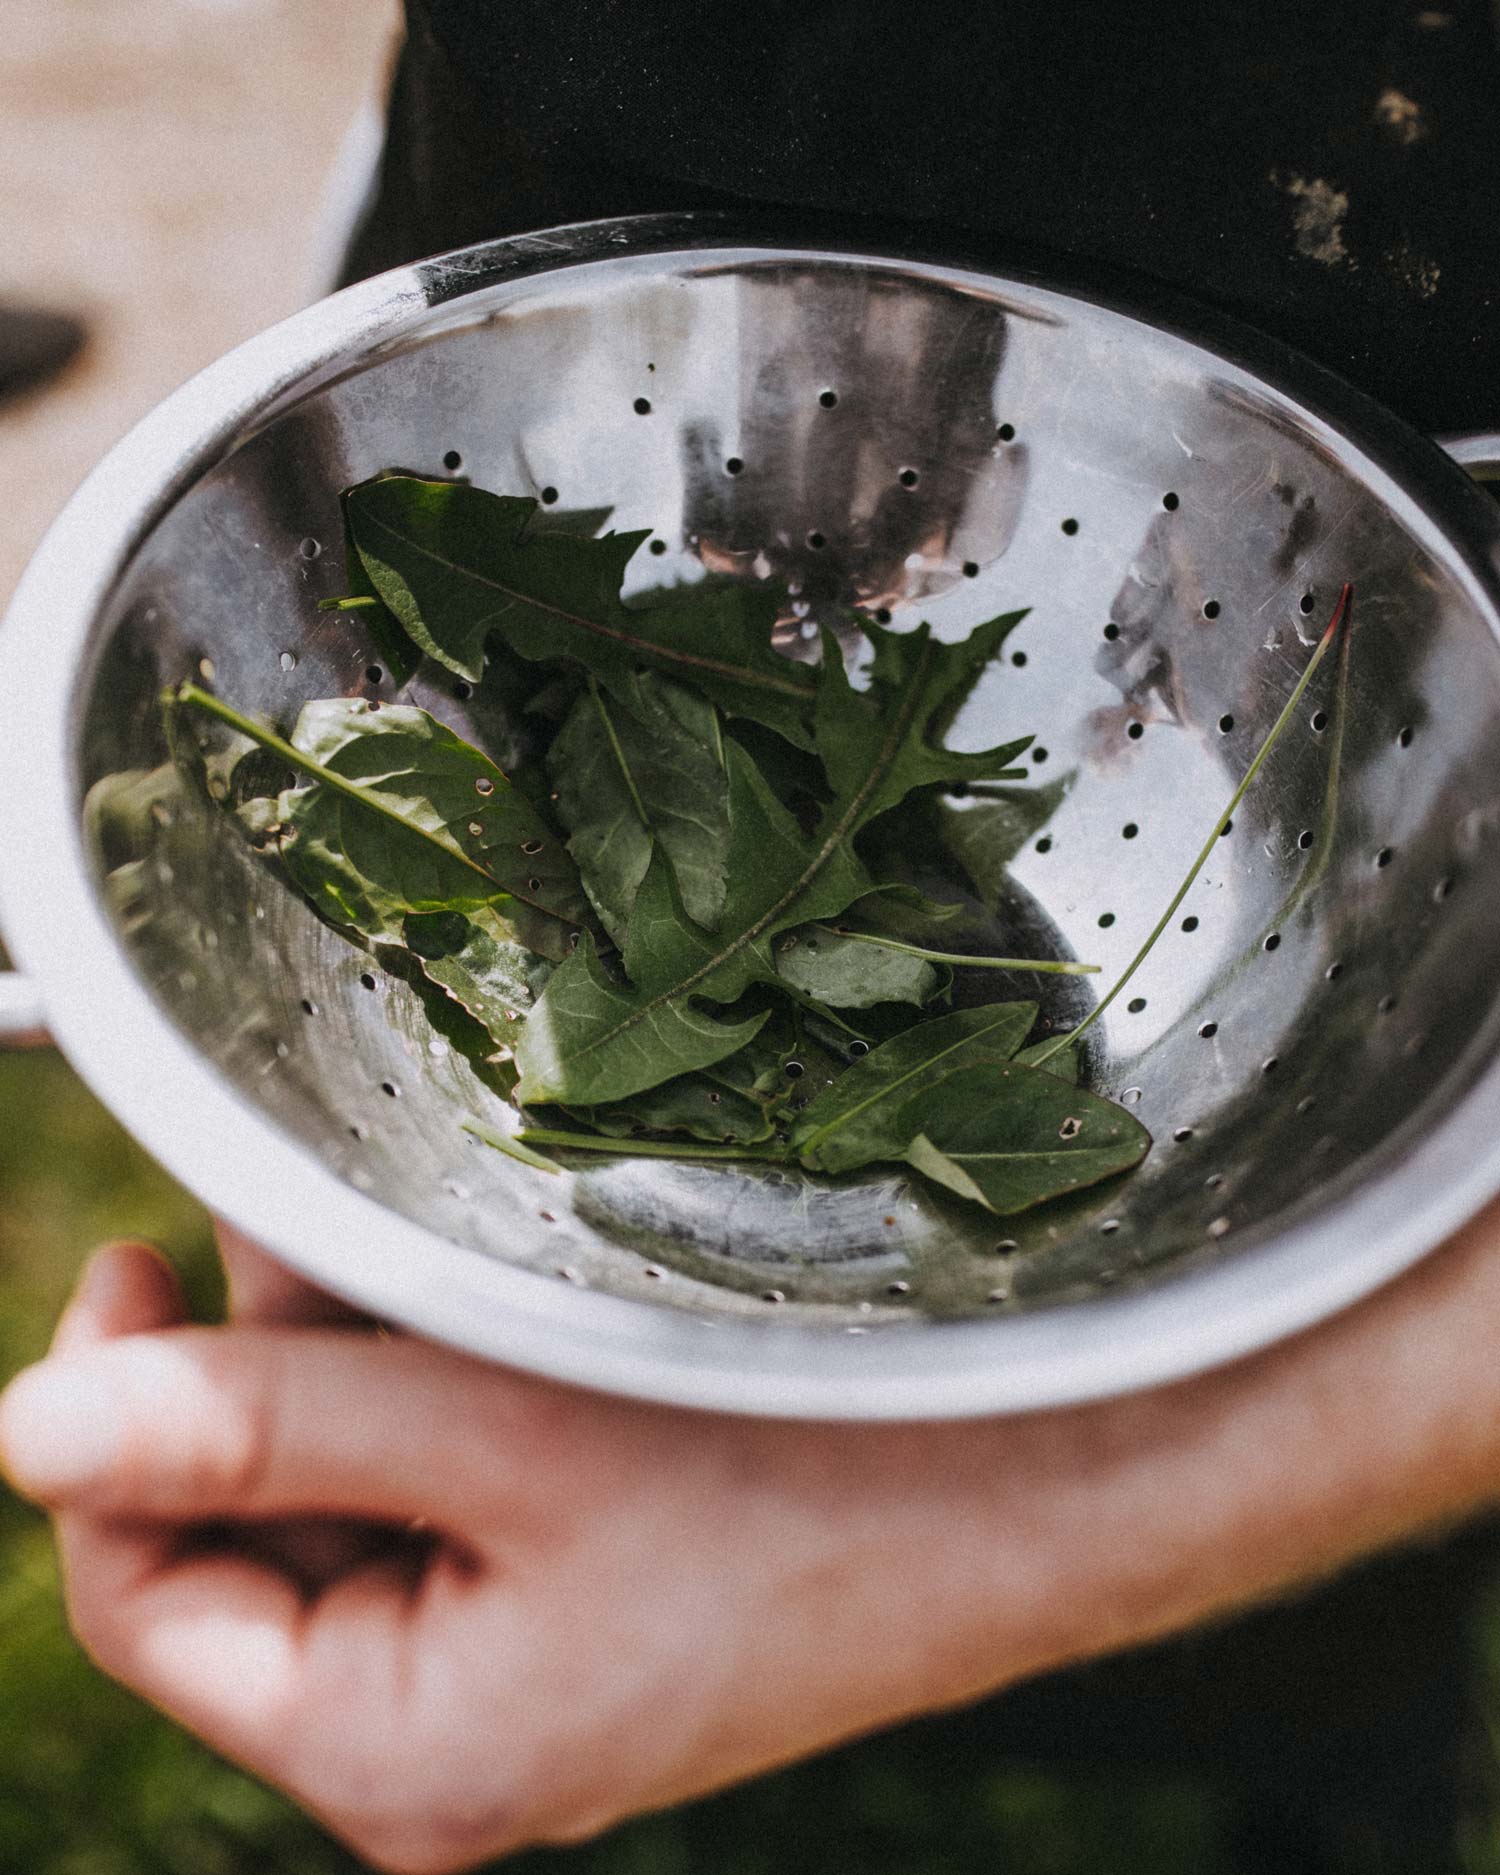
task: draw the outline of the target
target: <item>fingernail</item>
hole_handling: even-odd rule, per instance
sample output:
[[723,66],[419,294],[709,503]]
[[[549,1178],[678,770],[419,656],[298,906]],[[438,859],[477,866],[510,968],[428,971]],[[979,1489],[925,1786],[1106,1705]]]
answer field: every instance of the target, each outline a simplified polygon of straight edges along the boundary
[[119,1452],[120,1418],[118,1403],[100,1374],[79,1363],[49,1360],[22,1373],[0,1398],[0,1463],[19,1493],[49,1503],[73,1497],[108,1475]]
[[119,1287],[118,1245],[106,1244],[93,1251],[82,1269],[70,1296],[68,1306],[81,1305],[90,1310],[106,1306]]

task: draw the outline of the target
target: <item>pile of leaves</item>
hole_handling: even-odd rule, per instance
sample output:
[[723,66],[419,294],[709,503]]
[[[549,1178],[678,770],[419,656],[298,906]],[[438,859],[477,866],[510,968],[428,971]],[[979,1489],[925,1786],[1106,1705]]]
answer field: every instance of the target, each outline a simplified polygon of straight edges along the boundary
[[[780,1161],[831,1174],[894,1161],[997,1213],[1014,1212],[1129,1169],[1150,1138],[1125,1110],[1074,1085],[1074,1056],[1058,1039],[1031,1045],[1035,1002],[972,1000],[977,970],[1083,972],[1086,964],[974,955],[976,854],[946,859],[954,890],[936,897],[900,876],[899,854],[930,849],[934,813],[954,792],[1015,788],[1028,735],[976,753],[949,749],[947,731],[1022,613],[992,619],[953,644],[850,615],[839,633],[825,627],[817,663],[793,662],[772,645],[782,595],[740,583],[679,588],[638,606],[620,598],[627,565],[645,534],[586,535],[552,524],[533,503],[454,483],[388,475],[345,492],[349,596],[332,604],[360,609],[398,686],[427,658],[452,673],[476,723],[492,705],[496,743],[482,749],[421,708],[353,696],[308,702],[286,737],[192,683],[170,693],[169,710],[209,713],[237,732],[224,797],[250,838],[323,919],[401,968],[523,1120],[483,1134],[503,1150],[551,1166],[538,1148]],[[954,1005],[954,971],[965,971],[966,1004]]]

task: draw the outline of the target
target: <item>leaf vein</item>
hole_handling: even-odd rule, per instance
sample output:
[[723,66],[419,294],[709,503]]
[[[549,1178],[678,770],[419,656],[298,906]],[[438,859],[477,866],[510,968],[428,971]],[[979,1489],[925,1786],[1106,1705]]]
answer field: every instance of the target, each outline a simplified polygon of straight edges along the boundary
[[435,551],[376,515],[368,512],[362,520],[396,541],[404,549],[430,561],[439,568],[476,582],[502,595],[511,606],[517,604],[546,613],[643,654],[705,671],[753,686],[775,690],[808,701],[813,686],[673,648],[577,614],[551,602],[517,590]]

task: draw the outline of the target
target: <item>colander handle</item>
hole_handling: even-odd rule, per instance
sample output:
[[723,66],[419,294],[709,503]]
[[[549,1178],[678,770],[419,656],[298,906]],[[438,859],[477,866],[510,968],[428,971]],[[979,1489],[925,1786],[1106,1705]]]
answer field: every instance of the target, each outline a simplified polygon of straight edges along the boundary
[[0,1045],[15,1044],[23,1045],[45,1042],[47,1038],[43,1012],[39,995],[31,983],[19,972],[10,968],[0,968]]
[[1500,479],[1500,432],[1491,431],[1446,436],[1435,439],[1444,450],[1476,479],[1483,481]]

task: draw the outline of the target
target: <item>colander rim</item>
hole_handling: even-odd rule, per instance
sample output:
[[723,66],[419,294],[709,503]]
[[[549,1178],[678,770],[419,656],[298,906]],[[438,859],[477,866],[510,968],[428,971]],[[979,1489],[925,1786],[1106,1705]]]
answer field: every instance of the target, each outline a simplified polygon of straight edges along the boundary
[[681,1406],[786,1417],[867,1420],[952,1418],[1069,1404],[1179,1379],[1295,1333],[1372,1291],[1429,1252],[1500,1189],[1500,1062],[1494,1052],[1434,1128],[1390,1164],[1316,1213],[1149,1287],[975,1321],[904,1324],[858,1337],[808,1326],[720,1320],[586,1290],[479,1256],[357,1192],[242,1096],[174,1025],[134,970],[102,908],[80,828],[80,716],[95,625],[141,541],[195,479],[312,385],[452,311],[465,297],[561,270],[795,258],[906,269],[990,291],[1084,299],[1202,346],[1310,414],[1416,510],[1500,638],[1499,526],[1488,503],[1439,449],[1378,405],[1279,343],[1174,296],[1103,272],[1055,268],[1026,255],[1004,262],[955,240],[932,254],[872,247],[869,228],[794,230],[779,222],[714,214],[598,221],[480,244],[346,288],[240,345],[167,398],[109,452],[54,523],[15,593],[0,638],[13,730],[0,754],[0,920],[13,954],[40,992],[54,1038],[81,1077],[164,1167],[210,1208],[316,1284],[378,1315],[477,1355],[575,1383]]

